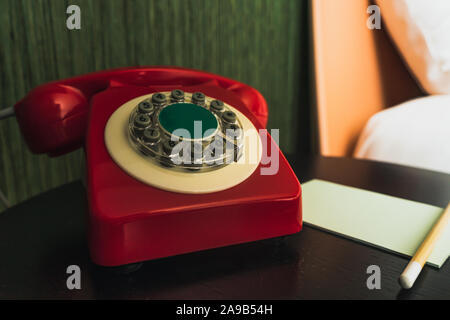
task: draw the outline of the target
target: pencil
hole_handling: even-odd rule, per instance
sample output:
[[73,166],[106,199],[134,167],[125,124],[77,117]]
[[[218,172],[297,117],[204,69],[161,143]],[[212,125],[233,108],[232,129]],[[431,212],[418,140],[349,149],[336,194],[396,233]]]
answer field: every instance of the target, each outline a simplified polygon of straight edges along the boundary
[[399,282],[401,286],[405,289],[410,289],[413,285],[415,281],[420,273],[424,265],[428,259],[437,241],[440,236],[444,231],[450,219],[450,202],[447,207],[429,233],[399,278]]

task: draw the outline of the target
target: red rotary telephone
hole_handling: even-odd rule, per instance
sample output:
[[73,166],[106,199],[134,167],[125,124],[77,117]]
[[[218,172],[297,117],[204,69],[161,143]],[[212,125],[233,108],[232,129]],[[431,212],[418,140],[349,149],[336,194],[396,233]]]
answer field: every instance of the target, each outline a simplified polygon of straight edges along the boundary
[[194,120],[209,121],[211,129],[217,134],[200,139],[200,149],[210,147],[227,128],[243,129],[252,127],[257,130],[265,129],[268,114],[266,102],[260,93],[247,85],[216,75],[200,71],[173,67],[139,67],[105,71],[49,83],[36,88],[14,106],[15,114],[24,137],[32,152],[58,156],[84,146],[87,166],[88,226],[89,249],[93,262],[102,266],[121,266],[158,258],[296,233],[302,229],[300,184],[285,158],[267,132],[263,130],[258,137],[268,142],[259,144],[260,154],[264,152],[279,155],[278,173],[270,175],[260,174],[264,164],[260,157],[254,164],[239,164],[242,154],[249,155],[256,143],[242,141],[248,136],[234,139],[233,146],[240,152],[229,163],[218,166],[205,162],[185,167],[173,164],[168,150],[175,147],[170,141],[171,127]]

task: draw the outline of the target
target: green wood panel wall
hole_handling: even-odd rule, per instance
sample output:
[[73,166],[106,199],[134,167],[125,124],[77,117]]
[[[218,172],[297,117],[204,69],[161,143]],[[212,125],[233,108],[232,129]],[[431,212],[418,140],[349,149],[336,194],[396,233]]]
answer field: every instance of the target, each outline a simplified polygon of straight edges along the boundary
[[[306,91],[306,1],[299,0],[85,0],[0,0],[0,108],[11,106],[32,88],[44,82],[109,68],[142,65],[174,65],[206,70],[239,80],[256,88],[265,96],[270,107],[269,128],[280,128],[280,145],[284,151],[308,150],[308,124]],[[31,154],[26,148],[14,118],[0,122],[0,189],[6,193],[13,204],[48,189],[80,177],[83,154],[79,151],[56,159]],[[82,29],[70,31],[66,27],[66,7],[71,4],[80,5],[82,18]]]

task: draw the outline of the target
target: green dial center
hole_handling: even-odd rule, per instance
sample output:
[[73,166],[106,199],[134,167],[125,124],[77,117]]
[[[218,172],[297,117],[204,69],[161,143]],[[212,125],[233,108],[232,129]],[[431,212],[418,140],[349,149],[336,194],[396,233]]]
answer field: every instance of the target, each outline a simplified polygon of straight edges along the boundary
[[206,131],[211,130],[208,135],[211,135],[211,132],[217,130],[218,124],[216,117],[208,110],[195,104],[189,103],[176,103],[168,106],[161,110],[158,117],[161,127],[171,134],[180,135],[184,134],[178,134],[177,129],[185,130],[186,133],[189,133],[191,139],[200,139],[205,137]]

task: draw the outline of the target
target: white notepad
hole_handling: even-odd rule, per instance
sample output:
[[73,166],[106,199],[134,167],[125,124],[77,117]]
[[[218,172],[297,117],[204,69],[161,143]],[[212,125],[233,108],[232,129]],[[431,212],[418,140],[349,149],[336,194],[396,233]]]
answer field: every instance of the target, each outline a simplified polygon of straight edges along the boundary
[[[340,235],[406,256],[412,256],[416,251],[442,213],[442,208],[346,186],[320,180],[313,180],[302,184],[303,222]],[[437,243],[427,263],[439,269],[450,255],[450,223]]]

